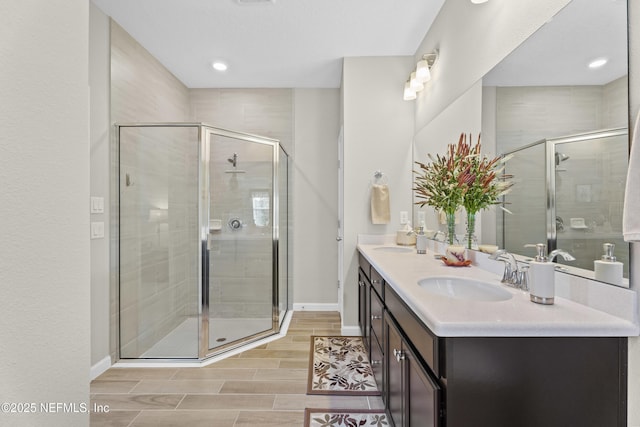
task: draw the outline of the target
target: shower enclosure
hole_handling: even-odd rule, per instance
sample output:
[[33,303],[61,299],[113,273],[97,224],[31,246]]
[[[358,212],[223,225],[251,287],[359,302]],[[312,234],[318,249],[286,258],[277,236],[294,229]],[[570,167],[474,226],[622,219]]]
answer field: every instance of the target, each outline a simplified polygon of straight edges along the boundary
[[559,258],[558,262],[588,270],[593,270],[593,261],[599,259],[603,253],[603,243],[615,243],[617,260],[624,263],[624,276],[628,277],[628,246],[622,239],[622,211],[628,159],[628,134],[625,128],[599,131],[572,136],[542,140],[513,151],[513,157],[507,163],[507,173],[513,173],[517,182],[512,191],[505,196],[506,207],[514,214],[503,213],[498,224],[498,243],[512,253],[534,253],[524,251],[523,244],[546,242],[550,251],[559,248],[567,250],[576,257],[576,261],[566,262]]
[[288,210],[289,158],[277,140],[220,129],[197,123],[116,124],[118,166],[118,286],[119,354],[121,359],[203,359],[279,332],[281,325],[290,306],[288,249],[289,231]]

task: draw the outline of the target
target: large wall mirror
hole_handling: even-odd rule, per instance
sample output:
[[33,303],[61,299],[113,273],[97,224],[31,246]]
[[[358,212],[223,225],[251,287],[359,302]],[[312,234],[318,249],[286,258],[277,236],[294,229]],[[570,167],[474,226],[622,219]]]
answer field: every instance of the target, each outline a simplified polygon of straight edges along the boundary
[[[513,153],[514,157],[507,163],[508,171],[514,174],[516,184],[506,199],[511,215],[500,212],[482,216],[483,241],[491,243],[495,221],[495,244],[527,259],[534,254],[523,246],[528,243],[547,243],[550,249],[561,248],[573,254],[577,260],[558,267],[568,273],[594,279],[594,261],[601,258],[604,243],[614,243],[616,259],[624,263],[624,286],[628,286],[629,246],[622,240],[622,207],[628,157],[628,71],[627,0],[574,0],[502,61],[482,79],[482,133],[483,147],[495,147],[495,154]],[[607,59],[601,67],[588,67],[596,59]],[[491,230],[491,236],[486,235],[483,230]],[[414,153],[425,151],[416,147]]]

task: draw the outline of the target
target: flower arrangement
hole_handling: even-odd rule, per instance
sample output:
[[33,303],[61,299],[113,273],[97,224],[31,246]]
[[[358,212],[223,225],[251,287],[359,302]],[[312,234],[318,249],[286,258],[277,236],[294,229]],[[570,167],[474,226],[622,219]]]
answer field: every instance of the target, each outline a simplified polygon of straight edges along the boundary
[[433,157],[430,153],[431,163],[414,162],[419,166],[419,171],[413,170],[416,175],[414,190],[419,201],[415,203],[421,207],[428,205],[442,211],[446,214],[449,228],[449,244],[453,243],[455,213],[459,206],[464,206],[467,213],[467,235],[468,241],[467,246],[471,249],[473,230],[475,223],[475,213],[492,205],[500,203],[500,197],[508,192],[513,185],[511,181],[512,175],[504,174],[505,162],[510,158],[501,156],[490,159],[480,153],[481,149],[480,135],[475,145],[471,146],[471,134],[468,143],[466,134],[461,134],[457,144],[449,144],[446,155]]

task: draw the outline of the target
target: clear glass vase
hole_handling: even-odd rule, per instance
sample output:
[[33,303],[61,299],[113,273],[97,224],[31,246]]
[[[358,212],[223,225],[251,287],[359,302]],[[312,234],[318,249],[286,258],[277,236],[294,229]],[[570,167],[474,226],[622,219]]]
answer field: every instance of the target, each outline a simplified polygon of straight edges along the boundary
[[455,229],[455,212],[451,213],[446,212],[447,230],[447,240],[450,245],[452,245],[456,242]]
[[478,243],[477,239],[475,235],[475,213],[471,213],[467,212],[467,219],[465,239],[465,244],[468,249],[478,249]]

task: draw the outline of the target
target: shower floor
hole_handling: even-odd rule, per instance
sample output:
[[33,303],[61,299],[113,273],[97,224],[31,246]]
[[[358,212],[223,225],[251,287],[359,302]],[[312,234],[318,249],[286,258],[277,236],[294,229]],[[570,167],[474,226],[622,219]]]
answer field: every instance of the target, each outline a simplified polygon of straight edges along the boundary
[[[197,318],[188,318],[139,357],[142,358],[160,358],[164,359],[185,358],[193,359],[198,357],[198,333],[199,327]],[[229,343],[257,333],[262,332],[271,328],[272,318],[233,318],[229,319],[211,318],[209,324],[209,344],[211,348]]]

